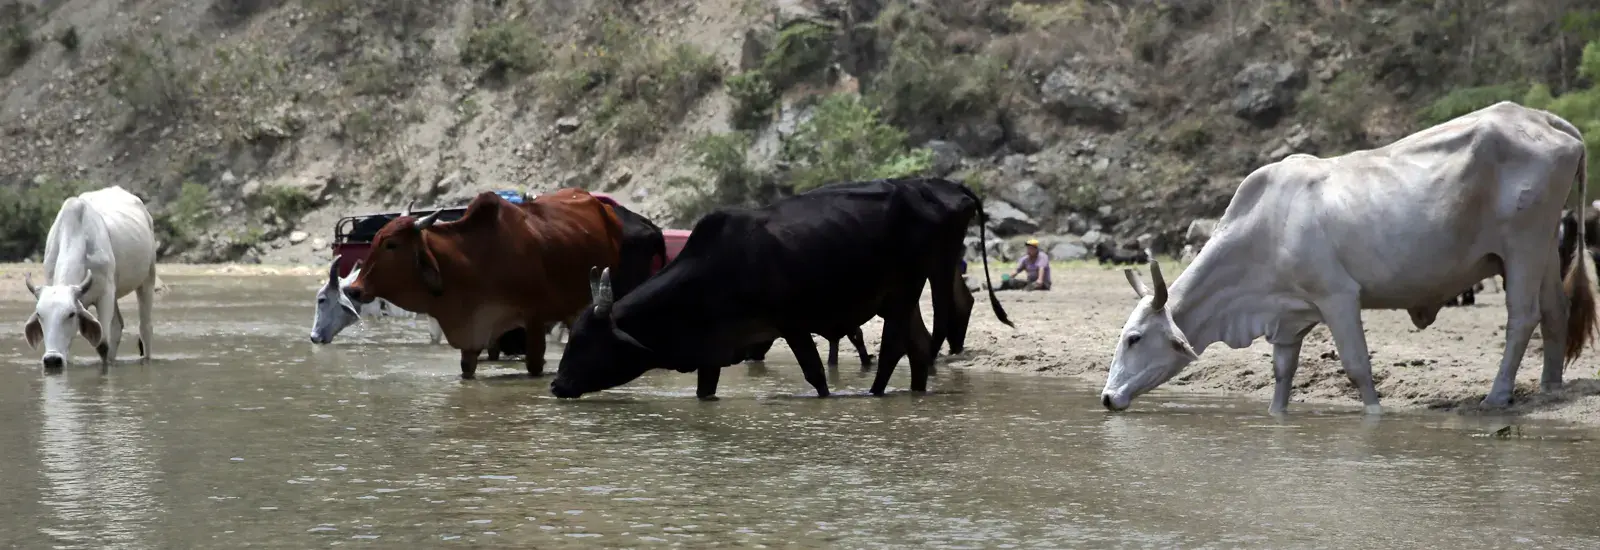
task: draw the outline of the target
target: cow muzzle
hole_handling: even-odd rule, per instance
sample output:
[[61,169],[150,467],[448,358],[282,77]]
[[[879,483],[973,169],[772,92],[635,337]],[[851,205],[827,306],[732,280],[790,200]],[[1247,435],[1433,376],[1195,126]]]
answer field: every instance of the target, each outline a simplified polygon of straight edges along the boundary
[[47,353],[42,358],[42,365],[45,370],[49,372],[58,372],[62,370],[65,364],[65,358],[61,354],[55,353]]
[[551,382],[550,390],[553,396],[562,399],[574,399],[580,397],[583,393],[572,389],[561,383],[559,379]]
[[1131,397],[1115,393],[1107,392],[1102,394],[1101,404],[1109,411],[1118,412],[1126,410],[1131,404]]

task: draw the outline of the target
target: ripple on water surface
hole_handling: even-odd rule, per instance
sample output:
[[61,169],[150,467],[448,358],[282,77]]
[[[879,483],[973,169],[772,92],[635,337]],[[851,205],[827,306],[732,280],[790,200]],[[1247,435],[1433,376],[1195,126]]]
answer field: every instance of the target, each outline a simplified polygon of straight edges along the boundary
[[[657,372],[623,388],[567,402],[548,396],[548,378],[528,379],[517,362],[488,366],[479,381],[458,381],[455,350],[426,344],[426,323],[413,320],[362,322],[325,347],[307,343],[313,280],[251,277],[249,284],[175,276],[158,307],[157,360],[150,365],[122,364],[103,380],[92,365],[78,364],[59,377],[40,374],[36,354],[14,341],[0,373],[0,478],[0,540],[18,547],[102,548],[497,545],[575,548],[682,545],[985,548],[1032,547],[1531,547],[1600,547],[1597,449],[1590,431],[1528,425],[1523,433],[1552,438],[1469,438],[1500,426],[1493,421],[1418,414],[1364,420],[1346,408],[1303,407],[1285,421],[1262,415],[1263,405],[1160,394],[1123,415],[1100,411],[1093,388],[1070,381],[940,370],[930,395],[907,394],[904,367],[886,398],[865,395],[872,378],[848,359],[829,375],[837,398],[818,399],[780,350],[767,365],[729,367],[715,403],[695,400],[693,376]],[[15,304],[1,313],[19,319],[26,313]]]

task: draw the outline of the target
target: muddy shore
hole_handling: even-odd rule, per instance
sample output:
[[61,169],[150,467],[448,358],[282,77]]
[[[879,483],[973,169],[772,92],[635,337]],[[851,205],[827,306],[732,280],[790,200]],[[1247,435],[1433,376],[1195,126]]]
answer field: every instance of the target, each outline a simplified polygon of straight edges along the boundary
[[[1596,380],[1600,351],[1591,350],[1567,369],[1565,389],[1554,395],[1537,392],[1542,346],[1537,332],[1520,369],[1514,405],[1507,411],[1485,411],[1476,405],[1490,387],[1504,344],[1504,294],[1492,289],[1478,295],[1477,305],[1443,309],[1436,324],[1418,332],[1403,311],[1366,311],[1363,317],[1379,392],[1387,411],[1429,409],[1469,414],[1511,414],[1600,425],[1600,380]],[[961,368],[1081,378],[1096,385],[1103,384],[1115,341],[1135,299],[1120,270],[1079,263],[1055,267],[1053,290],[1045,292],[1006,291],[998,294],[1016,329],[1000,324],[981,296],[973,312],[965,354],[940,360]],[[1260,339],[1248,348],[1237,350],[1214,344],[1198,362],[1157,391],[1185,391],[1238,396],[1259,401],[1264,414],[1273,389],[1270,346]],[[1294,403],[1328,403],[1358,409],[1359,399],[1335,358],[1333,342],[1325,327],[1320,326],[1308,336],[1295,382]],[[157,273],[166,276],[305,276],[309,288],[324,273],[320,267],[224,264],[161,264]],[[22,284],[23,273],[32,272],[36,281],[42,281],[39,264],[0,264],[0,300],[23,301],[29,298]],[[882,322],[874,320],[864,328],[871,354],[876,354]],[[1087,393],[1063,398],[1093,405],[1098,396]],[[841,363],[853,363],[854,351],[842,341]],[[924,316],[931,317],[931,304],[924,295]],[[781,340],[772,353],[788,353]]]

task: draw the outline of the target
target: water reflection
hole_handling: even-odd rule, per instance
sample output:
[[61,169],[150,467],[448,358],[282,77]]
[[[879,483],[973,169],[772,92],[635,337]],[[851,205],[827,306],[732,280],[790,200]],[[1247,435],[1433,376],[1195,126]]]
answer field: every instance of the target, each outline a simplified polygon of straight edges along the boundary
[[[486,368],[478,381],[459,381],[454,350],[425,344],[425,327],[399,322],[361,323],[327,347],[304,343],[309,278],[251,281],[177,278],[159,308],[161,357],[151,366],[120,365],[103,381],[89,368],[47,378],[17,347],[0,364],[0,490],[0,547],[228,548],[249,545],[297,548],[360,543],[383,548],[447,544],[552,548],[719,545],[872,548],[1128,547],[1307,548],[1348,547],[1600,547],[1596,433],[1530,425],[1530,434],[1564,434],[1582,439],[1510,440],[1466,437],[1498,427],[1492,419],[1392,414],[1374,422],[1346,412],[1304,406],[1284,420],[1263,415],[1261,405],[1157,393],[1149,406],[1122,414],[1104,413],[1087,383],[941,368],[929,395],[864,396],[873,376],[848,359],[828,372],[837,396],[818,400],[779,347],[765,366],[727,368],[716,403],[693,399],[694,376],[660,371],[622,388],[568,402],[547,395],[548,378],[528,379],[515,361]],[[905,388],[906,368],[890,387]]]
[[152,485],[161,478],[148,456],[149,446],[138,413],[109,383],[51,375],[41,384],[38,453],[45,485],[40,504],[49,508],[49,521],[39,529],[59,547],[76,548],[102,547],[141,548],[152,547],[146,539],[152,520],[162,507],[152,493]]

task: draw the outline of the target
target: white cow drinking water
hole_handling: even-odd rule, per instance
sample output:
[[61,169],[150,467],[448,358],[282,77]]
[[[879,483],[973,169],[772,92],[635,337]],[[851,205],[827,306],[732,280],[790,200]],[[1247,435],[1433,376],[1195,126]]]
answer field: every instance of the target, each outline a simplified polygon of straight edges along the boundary
[[1517,371],[1535,326],[1543,326],[1543,391],[1559,389],[1566,361],[1575,360],[1596,330],[1595,296],[1580,256],[1564,282],[1557,255],[1557,234],[1563,206],[1576,182],[1581,198],[1587,191],[1584,139],[1571,123],[1553,114],[1504,101],[1413,134],[1384,147],[1324,159],[1298,153],[1254,171],[1240,184],[1211,240],[1168,290],[1157,263],[1150,264],[1154,286],[1147,289],[1131,269],[1126,274],[1140,299],[1122,330],[1101,400],[1106,409],[1123,410],[1137,397],[1174,377],[1215,342],[1239,349],[1264,336],[1272,344],[1276,388],[1269,412],[1282,413],[1287,406],[1303,337],[1318,323],[1327,323],[1346,373],[1354,383],[1369,414],[1380,413],[1360,313],[1364,309],[1406,309],[1419,330],[1433,323],[1444,301],[1491,274],[1503,276],[1508,317],[1504,354],[1484,406],[1499,407],[1509,404]]
[[[360,321],[361,317],[387,316],[392,317],[416,317],[416,313],[401,309],[385,300],[379,299],[357,306],[342,291],[359,276],[361,266],[359,261],[347,276],[342,279],[337,275],[339,260],[337,255],[330,266],[327,282],[318,290],[310,339],[314,344],[328,344],[342,330]],[[431,316],[426,316],[429,322],[430,344],[440,344],[443,330]]]
[[[116,358],[124,324],[116,300],[137,289],[140,325],[139,346],[142,362],[151,358],[152,334],[151,310],[156,282],[156,243],[152,220],[142,200],[116,185],[65,199],[48,233],[43,267],[47,278],[43,286],[34,287],[30,274],[23,283],[36,298],[35,312],[25,321],[24,336],[31,349],[44,345],[42,364],[48,370],[60,369],[69,361],[69,348],[75,334],[81,334],[95,347],[101,359],[102,375]],[[103,327],[100,319],[109,319],[109,327]],[[93,305],[96,311],[92,315],[85,305]]]

